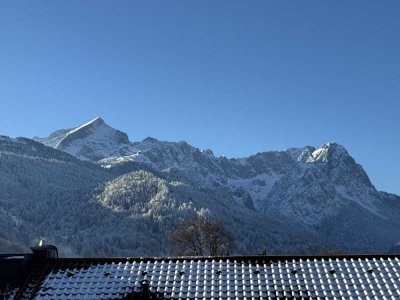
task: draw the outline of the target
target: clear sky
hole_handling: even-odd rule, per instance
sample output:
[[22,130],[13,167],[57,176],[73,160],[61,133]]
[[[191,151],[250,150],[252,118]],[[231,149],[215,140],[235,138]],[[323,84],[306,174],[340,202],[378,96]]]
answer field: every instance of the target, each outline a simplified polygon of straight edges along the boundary
[[292,146],[319,145],[333,140],[345,146],[357,161],[362,164],[378,189],[400,194],[400,1],[182,1],[89,1],[0,1],[0,133],[11,136],[46,136],[55,129],[74,127],[99,116],[112,126],[128,133],[131,140],[138,141],[148,136],[173,141],[185,140],[199,148],[211,148],[217,156],[240,157],[268,150],[282,150]]

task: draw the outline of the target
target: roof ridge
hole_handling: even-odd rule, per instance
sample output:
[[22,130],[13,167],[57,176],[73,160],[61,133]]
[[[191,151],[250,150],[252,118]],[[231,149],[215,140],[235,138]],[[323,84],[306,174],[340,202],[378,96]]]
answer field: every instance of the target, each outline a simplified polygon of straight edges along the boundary
[[74,261],[78,262],[83,261],[131,261],[135,260],[148,261],[158,261],[163,260],[172,261],[195,260],[264,260],[277,261],[281,260],[316,259],[343,259],[384,258],[400,258],[400,254],[387,254],[384,253],[380,254],[340,254],[306,255],[258,255],[248,256],[244,255],[232,256],[177,256],[143,257],[138,256],[136,257],[94,257],[78,258],[70,257],[54,258],[51,260],[68,261]]

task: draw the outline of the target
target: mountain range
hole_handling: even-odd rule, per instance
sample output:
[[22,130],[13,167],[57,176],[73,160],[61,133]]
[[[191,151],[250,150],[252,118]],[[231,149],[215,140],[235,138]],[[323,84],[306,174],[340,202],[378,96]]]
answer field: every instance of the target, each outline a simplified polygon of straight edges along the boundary
[[58,130],[44,138],[35,137],[31,139],[0,136],[0,251],[23,251],[40,239],[56,244],[65,256],[109,256],[168,255],[170,251],[166,236],[179,219],[200,216],[220,219],[235,238],[235,254],[255,254],[265,251],[271,254],[293,254],[339,252],[388,252],[400,239],[400,197],[376,190],[363,168],[355,161],[344,147],[335,143],[327,143],[318,148],[309,146],[278,151],[262,152],[243,158],[216,157],[211,150],[201,150],[184,142],[165,142],[152,138],[131,142],[127,134],[111,127],[101,117],[75,128]]

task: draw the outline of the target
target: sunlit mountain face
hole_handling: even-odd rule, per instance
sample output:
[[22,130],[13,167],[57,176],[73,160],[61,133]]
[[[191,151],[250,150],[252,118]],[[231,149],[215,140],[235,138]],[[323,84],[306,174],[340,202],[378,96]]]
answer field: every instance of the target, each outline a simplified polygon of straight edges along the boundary
[[31,139],[0,137],[0,251],[24,250],[41,238],[58,246],[64,255],[83,256],[168,255],[170,251],[166,236],[179,219],[200,216],[221,219],[235,238],[235,253],[240,254],[257,254],[265,250],[271,254],[304,254],[330,252],[386,252],[400,240],[400,197],[376,190],[363,169],[351,156],[344,147],[335,143],[328,143],[320,147],[291,148],[285,151],[262,152],[242,158],[215,157],[211,150],[201,150],[183,142],[168,142],[150,138],[140,141],[130,141],[127,134],[113,128],[99,117],[76,128],[57,130],[48,137]]

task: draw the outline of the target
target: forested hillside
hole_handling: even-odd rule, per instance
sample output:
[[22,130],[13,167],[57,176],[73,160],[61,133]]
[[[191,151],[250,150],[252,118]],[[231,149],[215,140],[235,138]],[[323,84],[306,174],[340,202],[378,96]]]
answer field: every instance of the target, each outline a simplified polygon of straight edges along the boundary
[[329,143],[319,148],[309,147],[289,149],[285,151],[261,152],[246,158],[232,159],[214,156],[211,150],[200,150],[184,142],[165,142],[150,138],[137,142],[130,142],[126,134],[112,128],[99,118],[75,128],[56,131],[47,138],[34,139],[0,137],[0,252],[26,251],[40,239],[59,246],[62,255],[83,256],[111,256],[170,255],[167,234],[180,219],[202,217],[221,220],[235,240],[234,252],[238,254],[257,254],[264,251],[271,254],[286,254],[334,252],[385,252],[400,240],[400,200],[398,196],[377,191],[362,168],[341,145]]

